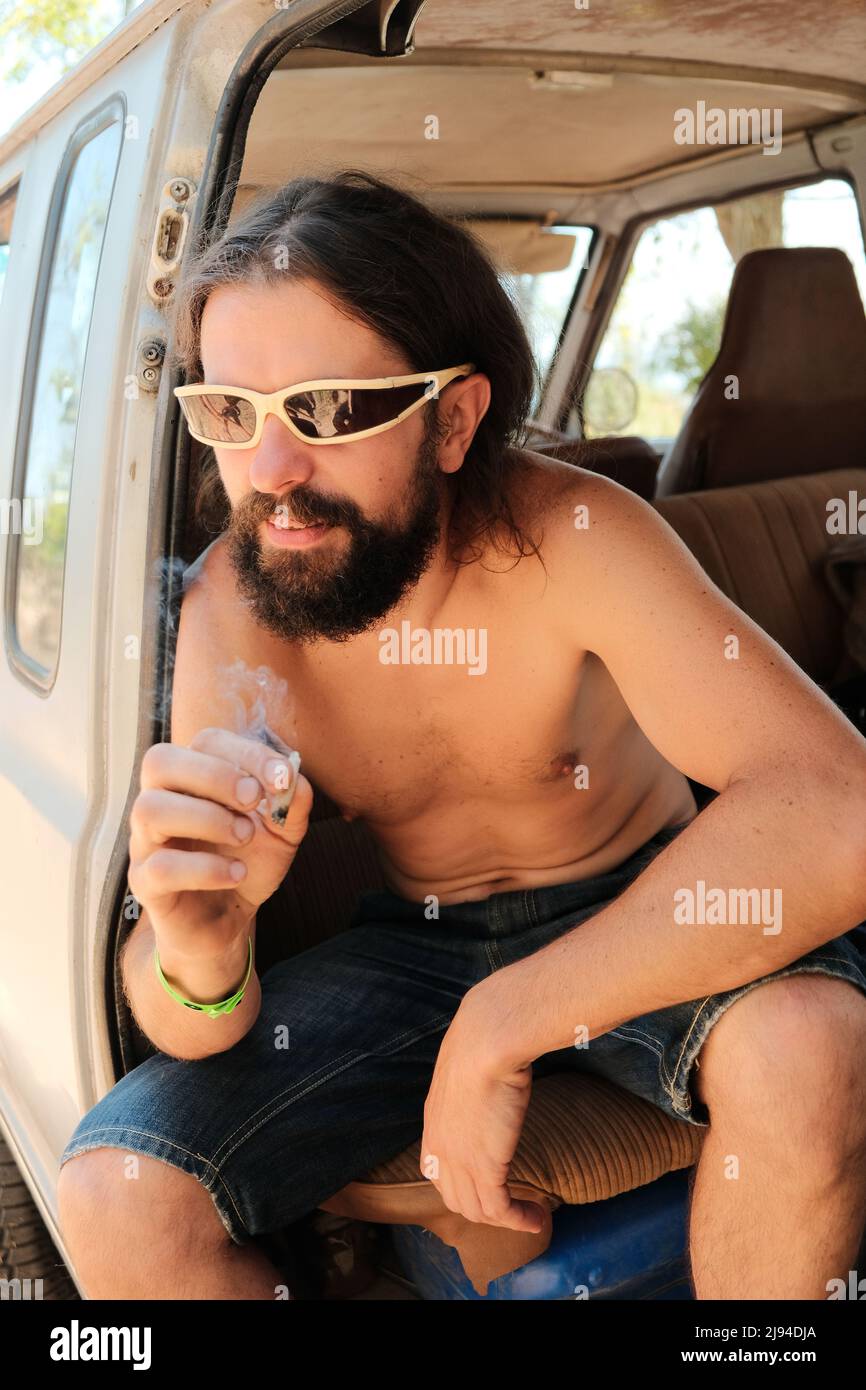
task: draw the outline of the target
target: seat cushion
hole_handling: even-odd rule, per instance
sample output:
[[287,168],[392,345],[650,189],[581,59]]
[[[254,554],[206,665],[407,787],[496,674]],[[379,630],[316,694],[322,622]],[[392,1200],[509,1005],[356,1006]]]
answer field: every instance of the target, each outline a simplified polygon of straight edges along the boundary
[[420,1140],[388,1162],[381,1164],[321,1205],[325,1210],[362,1220],[423,1226],[457,1250],[465,1271],[478,1293],[486,1293],[487,1283],[526,1264],[546,1250],[550,1242],[552,1212],[561,1204],[576,1205],[599,1201],[637,1188],[671,1171],[689,1166],[697,1159],[706,1130],[678,1119],[598,1076],[568,1072],[536,1080],[521,1137],[510,1169],[509,1188],[514,1197],[539,1203],[547,1216],[539,1234],[519,1232],[469,1221],[446,1208],[436,1188],[420,1174]]

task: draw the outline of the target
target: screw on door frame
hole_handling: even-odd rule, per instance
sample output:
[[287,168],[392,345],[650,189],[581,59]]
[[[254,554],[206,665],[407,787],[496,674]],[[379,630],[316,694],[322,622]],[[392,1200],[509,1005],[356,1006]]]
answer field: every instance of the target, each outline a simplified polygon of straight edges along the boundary
[[151,392],[157,390],[161,375],[161,370],[165,352],[165,345],[160,339],[147,339],[140,344],[138,350],[138,359],[139,365],[138,376],[139,382],[143,389]]
[[175,201],[179,203],[187,201],[191,195],[192,191],[192,186],[188,181],[182,178],[174,179],[170,184],[170,192]]

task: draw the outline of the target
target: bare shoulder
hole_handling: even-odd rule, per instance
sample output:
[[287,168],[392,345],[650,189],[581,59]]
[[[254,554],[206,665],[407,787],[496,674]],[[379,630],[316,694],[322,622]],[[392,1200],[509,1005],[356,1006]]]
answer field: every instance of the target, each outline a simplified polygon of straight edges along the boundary
[[217,724],[233,728],[234,706],[224,693],[226,685],[225,672],[239,657],[249,665],[257,665],[262,659],[249,613],[239,594],[223,536],[218,538],[209,549],[188,584],[182,601],[176,648],[172,692],[172,738],[173,742],[188,743],[199,729]]
[[615,481],[577,466],[524,450],[520,454],[521,468],[517,474],[514,495],[516,509],[523,523],[537,532],[543,558],[555,570],[563,566],[567,574],[573,574],[575,566],[600,563],[605,555],[619,559],[639,542],[645,547],[665,542],[675,534],[650,504]]
[[228,557],[225,537],[220,535],[188,569],[184,579],[184,587],[179,634],[188,646],[204,647],[215,633],[240,622],[240,606],[236,585]]
[[513,454],[515,464],[511,477],[511,501],[515,510],[528,525],[531,520],[542,521],[555,512],[559,499],[575,481],[577,475],[585,479],[590,476],[585,470],[549,456],[526,449],[514,449]]
[[185,594],[184,603],[190,602],[191,607],[204,607],[208,602],[225,598],[227,589],[231,584],[231,568],[227,552],[226,537],[224,533],[217,536],[187,568],[184,579]]
[[554,469],[536,466],[537,455],[525,455],[530,462],[525,482],[527,504],[520,517],[535,518],[533,533],[539,539],[546,580],[545,595],[551,617],[578,644],[597,653],[606,652],[635,625],[677,624],[688,611],[691,622],[731,623],[730,610],[721,611],[722,596],[676,532],[650,503],[611,479],[565,463]]

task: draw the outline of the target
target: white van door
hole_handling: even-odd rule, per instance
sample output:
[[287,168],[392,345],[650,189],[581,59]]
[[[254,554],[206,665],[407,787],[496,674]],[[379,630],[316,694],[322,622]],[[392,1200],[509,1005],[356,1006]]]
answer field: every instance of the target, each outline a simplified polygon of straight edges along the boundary
[[[154,404],[138,387],[139,370],[129,340],[141,314],[140,276],[152,218],[149,190],[161,155],[178,50],[177,24],[158,22],[172,6],[147,6],[124,41],[132,50],[115,62],[95,54],[82,66],[92,74],[86,84],[75,74],[48,97],[31,119],[26,116],[0,151],[0,191],[17,185],[0,317],[5,372],[0,375],[0,488],[5,660],[0,665],[0,815],[3,889],[0,899],[0,1108],[5,1136],[36,1193],[54,1190],[57,1156],[81,1109],[83,1059],[90,1056],[90,1029],[104,1030],[107,997],[86,924],[99,901],[100,858],[96,849],[110,779],[129,775],[135,747],[110,774],[105,755],[114,714],[109,698],[118,668],[135,712],[139,676],[134,651],[117,650],[113,613],[116,565],[141,566]],[[138,515],[120,508],[121,476],[145,493]],[[125,612],[121,624],[133,636],[140,630],[140,612]],[[82,88],[70,101],[67,84]]]
[[172,550],[173,442],[177,411],[161,362],[172,295],[185,240],[213,205],[252,107],[257,67],[332,25],[326,46],[389,55],[406,51],[422,0],[375,4],[337,0],[149,0],[17,125],[0,147],[0,239],[11,219],[10,249],[0,312],[4,365],[0,386],[0,568],[4,578],[4,661],[0,666],[0,816],[3,890],[0,898],[0,1126],[56,1240],[53,1204],[59,1154],[77,1122],[125,1069],[115,1041],[112,933],[125,872],[125,827],[138,761],[158,722],[160,692],[153,688],[162,615],[154,600],[160,556]]

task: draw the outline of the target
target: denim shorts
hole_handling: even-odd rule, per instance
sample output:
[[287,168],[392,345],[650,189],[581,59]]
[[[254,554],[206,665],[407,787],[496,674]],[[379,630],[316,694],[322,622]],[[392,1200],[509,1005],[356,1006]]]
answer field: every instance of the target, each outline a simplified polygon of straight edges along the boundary
[[[128,1073],[80,1121],[59,1160],[104,1146],[163,1160],[196,1177],[210,1193],[223,1224],[235,1243],[280,1230],[380,1163],[395,1156],[422,1135],[424,1105],[442,1038],[467,990],[497,969],[528,956],[595,914],[626,888],[685,826],[663,829],[618,867],[588,880],[492,894],[485,899],[443,905],[436,920],[427,920],[424,906],[383,890],[363,893],[347,930],[270,968],[262,979],[262,1010],[250,1031],[229,1051],[189,1062],[157,1052]],[[575,1067],[601,1075],[684,1121],[706,1127],[709,1114],[690,1090],[691,1067],[711,1028],[731,1003],[766,980],[801,972],[834,975],[866,991],[866,928],[860,926],[773,973],[729,991],[641,1015],[581,1046],[548,1053],[532,1064],[536,1076]]]

